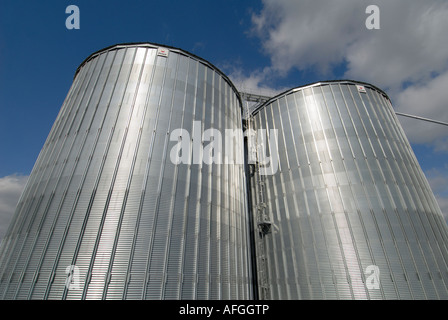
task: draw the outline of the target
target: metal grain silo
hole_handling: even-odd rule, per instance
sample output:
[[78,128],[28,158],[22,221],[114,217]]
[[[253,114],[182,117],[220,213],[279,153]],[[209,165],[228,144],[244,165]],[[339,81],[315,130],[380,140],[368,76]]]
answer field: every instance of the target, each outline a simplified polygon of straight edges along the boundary
[[[33,169],[16,211],[15,217],[0,249],[0,299],[250,299],[252,293],[248,241],[248,222],[244,165],[235,158],[244,153],[242,140],[235,141],[228,165],[190,161],[208,144],[203,134],[208,128],[224,128],[242,131],[241,102],[238,92],[226,76],[208,62],[179,49],[143,43],[116,45],[91,54],[78,68],[71,87]],[[176,147],[181,139],[189,147],[178,153]],[[177,163],[172,154],[182,155],[185,162]],[[174,130],[184,130],[188,135],[173,135]]]
[[260,298],[269,299],[448,299],[448,234],[447,227],[431,190],[392,108],[391,102],[385,93],[372,85],[350,81],[318,82],[290,90],[271,99],[253,112],[250,124],[254,129],[278,130],[277,144],[269,146],[266,153],[278,151],[278,169],[272,174],[258,174],[262,166],[252,162],[251,179],[251,201],[254,214],[257,218],[260,233],[257,239],[257,261]]

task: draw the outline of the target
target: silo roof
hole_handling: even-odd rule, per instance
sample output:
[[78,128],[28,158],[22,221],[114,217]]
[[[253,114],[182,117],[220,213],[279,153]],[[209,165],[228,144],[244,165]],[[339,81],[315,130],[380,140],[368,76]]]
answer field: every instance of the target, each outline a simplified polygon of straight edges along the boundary
[[379,92],[383,95],[390,100],[390,99],[386,92],[371,84],[366,82],[361,81],[351,80],[346,79],[344,80],[330,80],[320,81],[314,82],[300,86],[289,89],[271,98],[253,110],[252,111],[252,115],[256,114],[260,110],[264,108],[265,106],[282,97],[297,91],[303,90],[307,88],[321,85],[330,84],[337,84],[335,83],[344,84],[356,84],[366,86],[371,88]]
[[170,51],[178,53],[189,57],[200,62],[213,70],[222,76],[225,80],[232,88],[236,94],[241,108],[242,110],[242,100],[239,92],[227,75],[214,65],[208,61],[194,54],[179,48],[174,47],[166,45],[148,42],[133,42],[129,43],[125,43],[115,44],[99,50],[93,53],[86,58],[78,67],[75,73],[74,78],[85,64],[99,55],[105,52],[119,49],[124,48],[134,47],[147,48],[153,48],[155,49],[161,47],[169,49]]

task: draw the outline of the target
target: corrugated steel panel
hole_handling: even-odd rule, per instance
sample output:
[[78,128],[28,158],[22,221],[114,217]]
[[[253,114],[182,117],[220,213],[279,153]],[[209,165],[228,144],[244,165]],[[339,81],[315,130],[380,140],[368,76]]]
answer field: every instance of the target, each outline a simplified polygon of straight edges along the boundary
[[[93,54],[78,68],[71,88],[35,165],[11,228],[2,245],[0,297],[6,299],[245,299],[252,297],[252,285],[250,281],[250,249],[245,237],[234,237],[231,242],[221,236],[222,229],[234,229],[233,234],[245,235],[249,219],[247,210],[244,164],[232,165],[231,174],[216,164],[174,164],[169,155],[176,142],[169,139],[173,130],[183,128],[193,137],[194,121],[201,121],[202,131],[210,128],[242,130],[241,103],[238,93],[227,77],[207,61],[178,49],[149,44],[130,44],[110,47]],[[235,266],[227,272],[242,285],[227,290],[217,276],[228,264]],[[66,268],[72,265],[79,268],[79,289],[66,287]],[[212,252],[212,247],[226,251],[239,250],[228,256]],[[241,142],[235,147],[241,155],[244,151]],[[223,215],[232,215],[232,219],[223,219]],[[225,189],[230,185],[232,193]]]
[[[261,289],[265,282],[270,292],[263,297],[274,299],[398,299],[448,299],[446,276],[443,272],[447,268],[446,225],[422,171],[395,115],[388,97],[381,90],[364,83],[360,92],[355,81],[333,81],[318,83],[290,90],[268,101],[252,112],[253,129],[278,129],[279,169],[275,174],[262,177],[256,174],[252,176],[252,207],[257,208],[263,200],[272,225],[269,233],[257,238],[258,274]],[[373,288],[371,275],[368,271],[370,266],[377,266],[379,273],[379,288]],[[264,200],[257,195],[261,192]]]

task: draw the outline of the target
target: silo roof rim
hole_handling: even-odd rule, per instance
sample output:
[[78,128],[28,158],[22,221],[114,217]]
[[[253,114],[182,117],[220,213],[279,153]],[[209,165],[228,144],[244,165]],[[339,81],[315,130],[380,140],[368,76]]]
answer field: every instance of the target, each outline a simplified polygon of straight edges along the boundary
[[188,56],[197,61],[207,66],[221,75],[225,80],[233,89],[238,99],[241,109],[243,108],[242,103],[241,95],[236,87],[227,75],[214,65],[210,62],[194,54],[179,48],[167,45],[149,42],[132,42],[128,43],[121,43],[112,45],[96,51],[91,54],[80,64],[76,70],[74,77],[78,74],[79,70],[90,60],[107,51],[116,50],[122,48],[137,47],[148,48],[152,48],[156,49],[160,47],[166,48],[173,52]]
[[371,84],[366,82],[346,79],[340,80],[329,80],[319,81],[292,88],[282,92],[276,96],[272,97],[252,111],[252,114],[255,114],[265,106],[271,103],[271,102],[289,94],[309,88],[321,85],[338,84],[348,84],[361,85],[369,87],[383,94],[386,98],[390,100],[390,99],[386,92]]

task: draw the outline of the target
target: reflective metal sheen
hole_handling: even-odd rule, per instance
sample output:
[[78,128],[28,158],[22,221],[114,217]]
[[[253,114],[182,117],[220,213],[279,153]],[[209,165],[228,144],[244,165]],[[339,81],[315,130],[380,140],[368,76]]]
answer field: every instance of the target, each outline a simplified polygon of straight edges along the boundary
[[[78,68],[71,87],[31,173],[7,233],[0,245],[0,299],[334,299],[448,299],[448,229],[433,194],[385,93],[373,85],[352,81],[334,81],[320,82],[289,90],[273,98],[240,94],[228,78],[209,62],[179,49],[147,43],[114,45],[92,54]],[[254,150],[270,152],[278,161],[278,171],[261,175],[263,164],[251,162]],[[243,129],[277,131],[278,141],[269,139],[250,146],[251,138],[243,135]],[[254,105],[243,113],[241,96]],[[210,157],[219,162],[206,163]]]
[[[92,54],[78,69],[71,87],[39,156],[17,208],[15,216],[0,249],[0,299],[248,299],[252,296],[245,173],[243,164],[225,165],[194,163],[174,164],[170,156],[177,141],[171,141],[170,132],[180,128],[199,135],[208,128],[224,128],[242,130],[241,101],[238,92],[225,75],[208,62],[182,50],[144,43],[113,46]],[[243,154],[243,141],[235,144],[235,154]],[[199,127],[192,124],[199,120]]]
[[252,113],[252,126],[256,129],[278,129],[278,142],[279,170],[273,175],[260,176],[255,165],[251,178],[251,201],[254,214],[258,215],[257,260],[260,298],[269,299],[448,299],[448,232],[439,207],[394,112],[390,101],[386,94],[372,85],[350,81],[318,82],[290,90],[266,102]]

